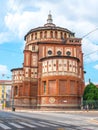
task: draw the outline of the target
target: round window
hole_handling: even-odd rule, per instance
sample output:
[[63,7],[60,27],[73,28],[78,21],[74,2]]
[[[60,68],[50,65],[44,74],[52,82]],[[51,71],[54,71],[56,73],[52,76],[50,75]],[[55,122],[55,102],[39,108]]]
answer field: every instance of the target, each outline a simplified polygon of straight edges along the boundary
[[48,54],[51,55],[52,53],[51,49],[50,51],[49,49]]
[[66,53],[67,56],[70,56],[71,54],[70,50],[69,52],[68,50]]
[[61,51],[57,51],[57,53],[59,56],[63,53]]

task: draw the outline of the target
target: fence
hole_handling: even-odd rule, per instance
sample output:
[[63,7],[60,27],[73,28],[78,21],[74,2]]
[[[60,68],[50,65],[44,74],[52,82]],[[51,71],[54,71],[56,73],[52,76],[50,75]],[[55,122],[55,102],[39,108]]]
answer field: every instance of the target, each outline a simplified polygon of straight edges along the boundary
[[83,100],[82,104],[80,105],[85,109],[87,109],[87,107],[90,109],[96,109],[94,110],[98,109],[98,100]]

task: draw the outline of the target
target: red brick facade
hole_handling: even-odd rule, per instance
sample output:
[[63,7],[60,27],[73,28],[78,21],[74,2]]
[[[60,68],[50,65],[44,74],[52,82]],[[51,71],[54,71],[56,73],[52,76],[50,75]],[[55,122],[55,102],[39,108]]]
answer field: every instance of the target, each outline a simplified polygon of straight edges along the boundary
[[79,107],[81,103],[81,98],[84,88],[84,81],[83,60],[83,55],[81,45],[81,38],[76,38],[74,33],[65,28],[63,28],[59,27],[52,23],[52,17],[50,13],[48,16],[47,23],[42,27],[35,28],[30,30],[26,35],[25,38],[26,42],[24,52],[24,59],[23,68],[17,68],[10,70],[12,71],[13,81],[14,103],[16,107],[24,107],[46,109],[46,108],[51,109],[56,108],[60,109],[65,108],[79,108]]

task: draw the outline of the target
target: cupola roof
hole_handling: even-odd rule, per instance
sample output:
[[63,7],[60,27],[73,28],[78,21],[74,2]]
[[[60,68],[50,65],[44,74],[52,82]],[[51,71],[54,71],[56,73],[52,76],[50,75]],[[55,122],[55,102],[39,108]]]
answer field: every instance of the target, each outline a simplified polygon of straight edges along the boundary
[[35,32],[45,30],[57,30],[67,32],[73,35],[75,34],[66,28],[63,28],[55,25],[53,22],[52,15],[50,11],[49,12],[47,20],[47,23],[43,25],[45,26],[41,26],[36,28],[31,29],[24,37],[25,41],[26,40],[26,36],[33,32]]

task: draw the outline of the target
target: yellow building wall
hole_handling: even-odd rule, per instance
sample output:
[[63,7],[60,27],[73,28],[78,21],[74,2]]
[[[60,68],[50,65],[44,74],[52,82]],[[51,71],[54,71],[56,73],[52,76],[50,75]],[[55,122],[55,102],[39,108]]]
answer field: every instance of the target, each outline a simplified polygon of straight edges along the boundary
[[[4,108],[6,105],[6,86],[4,85],[0,85],[0,107]],[[2,105],[2,99],[4,99],[4,103]],[[2,97],[3,95],[3,89],[4,91],[4,98]]]

